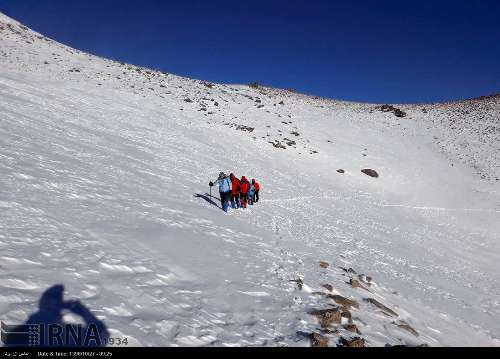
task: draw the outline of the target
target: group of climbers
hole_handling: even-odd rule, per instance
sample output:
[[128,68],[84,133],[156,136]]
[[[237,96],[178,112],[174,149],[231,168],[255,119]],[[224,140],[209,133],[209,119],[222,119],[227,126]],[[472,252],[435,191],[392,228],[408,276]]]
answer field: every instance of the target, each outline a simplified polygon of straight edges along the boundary
[[218,185],[222,207],[222,209],[227,213],[230,207],[234,209],[245,208],[259,201],[260,184],[253,178],[250,183],[244,175],[239,179],[232,173],[228,176],[223,172],[221,172],[217,180],[209,183],[210,187]]

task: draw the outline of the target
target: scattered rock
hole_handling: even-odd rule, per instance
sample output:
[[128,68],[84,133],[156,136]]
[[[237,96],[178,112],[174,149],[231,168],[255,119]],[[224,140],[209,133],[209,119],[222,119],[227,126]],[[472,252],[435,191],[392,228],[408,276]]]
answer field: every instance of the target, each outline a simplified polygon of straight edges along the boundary
[[345,174],[345,170],[341,169],[337,170],[337,172],[341,174]]
[[303,286],[303,284],[304,284],[302,279],[300,278],[292,280],[289,281],[297,283],[298,289],[301,290],[302,290]]
[[353,323],[352,316],[351,312],[348,309],[344,307],[342,308],[341,309],[341,318],[343,318],[347,319],[348,323],[351,324]]
[[369,176],[374,178],[378,178],[379,176],[379,175],[375,170],[371,169],[363,169],[361,172]]
[[224,125],[230,127],[230,128],[234,128],[237,130],[244,131],[252,133],[255,129],[255,128],[243,125],[238,125],[240,124],[226,122]]
[[359,309],[359,304],[357,301],[345,298],[345,297],[338,295],[331,295],[327,296],[331,299],[332,299],[338,304],[346,308],[350,308],[353,307],[357,309]]
[[301,135],[296,131],[292,131],[294,132],[291,132],[291,134],[297,137]]
[[328,347],[328,342],[329,344],[328,338],[325,337],[317,333],[312,333],[311,336],[311,347]]
[[407,115],[406,113],[399,109],[395,109],[394,111],[394,115],[397,117],[402,118],[406,117]]
[[338,308],[329,308],[331,309],[319,310],[313,310],[309,312],[309,313],[317,318],[322,328],[328,328],[333,324],[341,324],[342,318],[342,311]]
[[410,333],[417,337],[419,336],[419,333],[407,323],[403,321],[398,322],[400,323],[393,322],[392,324],[393,324],[404,330],[405,330]]
[[194,101],[190,100],[192,99],[186,98],[184,101],[188,103],[192,103]]
[[391,309],[374,299],[372,298],[364,298],[363,300],[371,304],[372,304],[383,311],[385,315],[386,314],[387,314],[391,316],[398,317],[399,315]]
[[391,105],[383,105],[379,107],[380,111],[385,112],[393,112],[393,114],[397,117],[398,117],[402,118],[407,116],[407,114],[403,111],[402,110]]
[[284,138],[285,143],[289,146],[292,147],[290,146],[295,146],[296,144],[296,142],[287,138]]
[[236,128],[237,130],[246,131],[251,133],[256,129],[248,126],[243,125],[239,125]]
[[342,337],[341,336],[338,346],[341,347],[365,347],[366,345],[365,339],[357,337],[352,339],[346,339]]
[[356,275],[354,274],[357,274],[356,271],[352,268],[349,268],[348,271],[348,273]]
[[381,111],[384,112],[390,112],[394,110],[394,107],[390,105],[389,105],[385,104],[387,105],[382,105],[380,108]]
[[345,324],[347,325],[343,325],[343,328],[348,331],[358,334],[362,334],[358,328],[355,324]]
[[361,284],[358,280],[354,279],[351,278],[349,284],[354,288],[360,288],[368,291],[369,290],[362,285]]
[[268,142],[273,145],[273,147],[277,148],[286,149],[287,147],[280,142],[281,141],[276,140],[273,142]]

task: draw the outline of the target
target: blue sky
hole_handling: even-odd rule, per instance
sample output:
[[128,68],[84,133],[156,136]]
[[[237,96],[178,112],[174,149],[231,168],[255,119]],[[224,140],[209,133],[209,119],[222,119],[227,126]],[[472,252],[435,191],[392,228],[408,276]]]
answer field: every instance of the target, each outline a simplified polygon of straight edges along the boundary
[[314,95],[357,101],[383,103],[420,103],[469,98],[500,92],[500,0],[435,1],[357,0],[331,1],[311,0],[208,0],[204,1],[188,0],[0,0],[0,11],[61,42],[97,55],[153,68],[185,76],[217,82],[236,83],[258,82],[281,88],[291,88]]

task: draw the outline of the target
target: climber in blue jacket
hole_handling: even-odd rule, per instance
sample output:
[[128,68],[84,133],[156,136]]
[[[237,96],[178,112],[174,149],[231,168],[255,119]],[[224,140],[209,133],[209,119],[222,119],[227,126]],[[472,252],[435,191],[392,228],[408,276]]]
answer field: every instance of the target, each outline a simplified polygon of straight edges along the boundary
[[222,207],[222,208],[224,212],[228,212],[230,206],[231,192],[232,189],[231,182],[230,178],[223,172],[221,172],[217,180],[209,183],[210,187],[216,186],[217,185],[219,186],[219,190]]

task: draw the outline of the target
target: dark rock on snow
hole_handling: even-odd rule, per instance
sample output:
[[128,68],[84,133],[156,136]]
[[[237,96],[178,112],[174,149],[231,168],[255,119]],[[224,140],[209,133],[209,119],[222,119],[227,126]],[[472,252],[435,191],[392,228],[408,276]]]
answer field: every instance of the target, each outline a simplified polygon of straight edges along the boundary
[[387,314],[391,316],[398,317],[399,315],[391,309],[374,299],[372,298],[365,298],[363,300],[375,306],[380,309]]
[[352,339],[346,339],[342,337],[341,336],[338,346],[341,347],[365,347],[366,345],[365,339],[357,337]]
[[371,169],[363,169],[361,172],[369,176],[374,178],[378,178],[379,176],[379,175],[375,170]]

